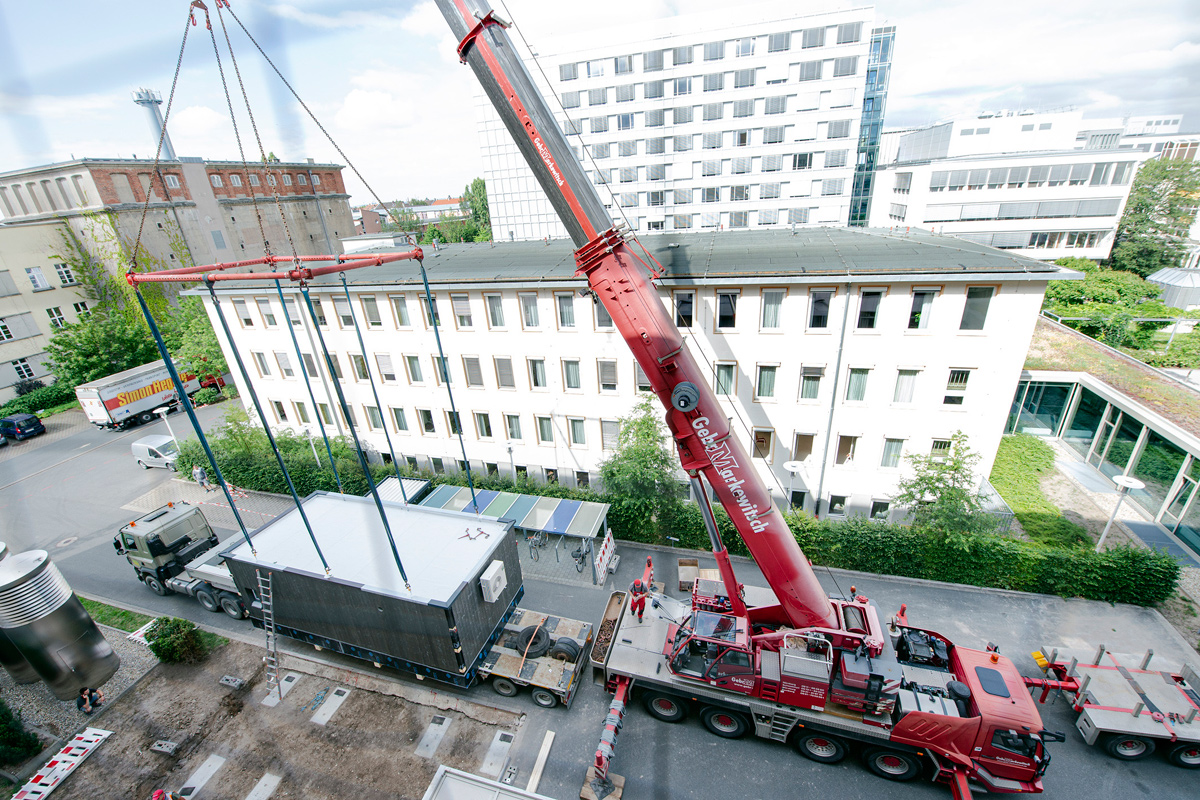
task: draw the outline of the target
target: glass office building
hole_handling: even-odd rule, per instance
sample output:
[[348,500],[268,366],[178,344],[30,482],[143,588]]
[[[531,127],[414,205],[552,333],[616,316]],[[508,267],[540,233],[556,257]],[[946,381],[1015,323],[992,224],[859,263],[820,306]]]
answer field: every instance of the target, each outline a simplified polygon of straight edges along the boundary
[[894,26],[873,29],[866,78],[849,219],[849,226],[867,226],[869,218],[871,191],[879,150],[890,75],[891,62],[896,30]]

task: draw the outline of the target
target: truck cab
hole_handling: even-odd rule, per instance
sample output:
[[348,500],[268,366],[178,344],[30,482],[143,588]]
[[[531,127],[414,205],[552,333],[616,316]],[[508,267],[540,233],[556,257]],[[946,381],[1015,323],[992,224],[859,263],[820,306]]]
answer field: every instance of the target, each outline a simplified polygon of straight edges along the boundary
[[152,590],[161,595],[169,593],[166,582],[183,571],[187,563],[218,544],[218,539],[199,508],[180,502],[167,504],[123,526],[113,540],[114,549],[131,564],[139,578]]

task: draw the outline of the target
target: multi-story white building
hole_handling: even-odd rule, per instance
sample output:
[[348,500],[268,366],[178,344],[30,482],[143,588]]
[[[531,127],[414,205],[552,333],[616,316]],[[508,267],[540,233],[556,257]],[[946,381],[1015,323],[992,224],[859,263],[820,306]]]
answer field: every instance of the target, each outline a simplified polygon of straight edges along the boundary
[[[873,109],[883,108],[887,66],[882,52],[871,50],[873,6],[842,2],[807,5],[803,11],[746,8],[732,25],[728,13],[684,15],[636,27],[644,38],[615,40],[603,31],[590,33],[588,46],[538,57],[552,85],[544,86],[540,69],[530,63],[530,71],[548,97],[557,97],[556,117],[617,220],[623,216],[638,231],[788,227],[796,225],[848,224],[866,89]],[[567,234],[486,97],[479,95],[478,108],[493,235],[496,241],[564,238]],[[886,30],[889,56],[894,29]]]
[[[869,229],[819,228],[796,231],[698,232],[642,238],[664,269],[658,295],[680,326],[777,500],[824,514],[866,513],[887,518],[905,453],[943,453],[959,429],[982,456],[980,478],[991,468],[1048,280],[1064,275],[1053,265],[922,232],[901,235]],[[360,437],[385,454],[384,427],[392,436],[398,458],[435,472],[460,468],[459,429],[473,468],[577,485],[595,483],[600,465],[616,444],[619,422],[649,385],[607,315],[576,275],[568,243],[452,244],[424,252],[447,363],[442,367],[416,264],[405,262],[349,272],[351,306],[334,275],[312,281],[323,333]],[[246,362],[261,401],[277,425],[316,433],[318,415],[332,427],[345,426],[311,343],[317,337],[291,297],[287,305],[303,351],[295,352],[273,287],[237,283],[217,286],[237,350]],[[313,410],[303,378],[311,377],[319,408]],[[458,412],[452,415],[445,384],[448,376]],[[381,407],[374,402],[368,375],[377,382]],[[365,359],[356,338],[355,321],[362,328]],[[803,463],[794,475],[783,467],[789,460]]]

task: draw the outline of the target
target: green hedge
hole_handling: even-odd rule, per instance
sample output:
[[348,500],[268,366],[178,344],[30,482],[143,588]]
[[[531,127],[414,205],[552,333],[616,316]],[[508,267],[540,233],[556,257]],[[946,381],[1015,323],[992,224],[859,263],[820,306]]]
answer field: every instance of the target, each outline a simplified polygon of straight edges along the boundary
[[35,413],[39,411],[61,405],[75,399],[74,389],[64,383],[56,383],[35,390],[25,395],[16,398],[0,406],[0,417],[23,413]]

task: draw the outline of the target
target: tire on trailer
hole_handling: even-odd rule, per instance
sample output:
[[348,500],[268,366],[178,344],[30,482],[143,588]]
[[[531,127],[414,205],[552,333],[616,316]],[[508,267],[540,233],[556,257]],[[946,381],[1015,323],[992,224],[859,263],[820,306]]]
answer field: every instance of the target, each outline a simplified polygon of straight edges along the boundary
[[150,575],[145,575],[142,580],[148,588],[155,593],[161,596],[166,596],[173,593],[171,589],[167,588],[156,576]]
[[202,607],[211,612],[216,612],[221,610],[221,606],[212,592],[206,589],[198,589],[195,595],[197,601]]
[[505,697],[513,697],[518,693],[518,689],[517,685],[507,678],[498,676],[492,679],[492,688],[498,694]]
[[1112,734],[1105,739],[1103,747],[1110,756],[1119,760],[1128,761],[1140,760],[1152,754],[1156,747],[1155,741],[1150,738],[1126,734]]
[[568,662],[573,662],[578,658],[580,651],[580,647],[575,640],[568,638],[559,638],[549,650],[549,654],[551,658]]
[[551,645],[551,638],[549,634],[544,628],[536,626],[528,626],[520,631],[517,636],[517,645],[516,649],[524,655],[526,659],[538,658],[546,654]]
[[1195,769],[1200,768],[1200,743],[1194,742],[1184,742],[1175,745],[1167,754],[1168,761],[1175,766],[1187,769]]
[[843,760],[847,754],[848,748],[844,741],[837,737],[818,732],[800,732],[795,738],[793,744],[797,751],[805,757],[816,762],[830,764],[837,763]]
[[542,688],[535,688],[531,694],[533,701],[538,705],[544,708],[554,708],[558,703],[558,699],[553,693],[546,689]]
[[878,776],[892,781],[909,781],[919,776],[921,772],[921,763],[915,755],[899,750],[894,750],[887,748],[868,748],[862,756],[865,767]]
[[240,599],[227,594],[219,597],[220,608],[230,617],[236,619],[244,619],[247,615],[247,611]]
[[743,737],[748,731],[749,727],[744,717],[739,713],[718,707],[708,706],[701,711],[701,720],[704,726],[712,733],[723,738],[734,739]]
[[655,692],[648,692],[642,696],[643,705],[650,715],[663,722],[674,723],[680,722],[687,718],[688,710],[687,704],[682,700],[672,695]]
[[138,417],[138,421],[144,424],[150,423],[155,419],[155,415],[151,412],[142,412]]

